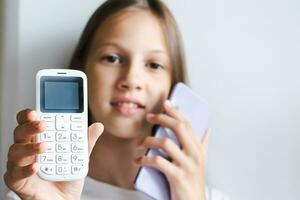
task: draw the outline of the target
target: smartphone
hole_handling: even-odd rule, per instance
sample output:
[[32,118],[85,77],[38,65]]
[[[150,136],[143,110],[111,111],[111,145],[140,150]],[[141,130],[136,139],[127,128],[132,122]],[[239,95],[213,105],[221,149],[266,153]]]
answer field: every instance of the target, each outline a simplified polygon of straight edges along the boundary
[[[178,83],[174,86],[169,99],[172,105],[177,107],[185,119],[189,121],[192,127],[198,138],[202,138],[208,125],[208,120],[211,113],[211,109],[206,101],[193,92],[189,87],[182,83]],[[140,191],[157,200],[170,200],[170,190],[168,182],[164,174],[154,168],[150,167],[141,167],[135,180],[134,185],[135,189]],[[153,136],[161,138],[165,137],[169,138],[175,142],[179,147],[181,147],[174,133],[170,129],[160,126],[154,128]],[[169,160],[171,160],[162,150],[158,149],[148,149],[146,155],[149,156],[159,155]]]
[[38,176],[45,180],[52,181],[70,181],[83,178],[87,175],[88,169],[88,162],[89,158],[88,153],[88,114],[87,105],[88,101],[87,96],[87,80],[86,76],[82,71],[65,69],[42,69],[36,75],[36,109],[39,119],[46,122],[46,126],[45,131],[40,134],[36,137],[37,142],[46,142],[47,146],[45,152],[37,156],[37,162],[39,166]]

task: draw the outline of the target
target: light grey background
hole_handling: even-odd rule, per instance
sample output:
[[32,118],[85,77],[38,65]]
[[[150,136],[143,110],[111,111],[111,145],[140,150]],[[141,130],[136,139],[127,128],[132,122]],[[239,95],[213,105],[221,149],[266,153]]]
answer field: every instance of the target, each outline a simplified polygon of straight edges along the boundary
[[[269,199],[276,200],[288,199],[293,200],[300,199],[300,176],[298,170],[300,166],[300,159],[297,154],[300,150],[300,126],[297,122],[300,118],[300,81],[298,77],[300,73],[300,2],[296,0],[267,0],[239,1],[235,0],[195,1],[168,0],[166,1],[175,15],[181,28],[185,44],[192,89],[208,100],[214,109],[214,114],[211,122],[212,132],[209,145],[208,176],[209,185],[229,194],[232,199],[247,200]],[[40,0],[3,0],[1,4],[1,41],[0,45],[1,59],[1,102],[1,138],[1,175],[5,170],[7,149],[12,140],[13,129],[16,125],[15,116],[18,110],[29,107],[34,109],[35,101],[35,90],[34,79],[36,71],[42,68],[51,66],[66,67],[84,25],[91,14],[102,1],[90,0],[86,1],[72,0]],[[4,198],[5,188],[1,178],[0,198]]]

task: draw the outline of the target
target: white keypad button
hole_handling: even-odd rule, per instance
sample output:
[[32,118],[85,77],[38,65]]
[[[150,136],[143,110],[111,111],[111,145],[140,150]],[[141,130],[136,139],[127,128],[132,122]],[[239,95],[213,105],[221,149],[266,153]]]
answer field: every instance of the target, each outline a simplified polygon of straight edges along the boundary
[[51,153],[46,153],[48,154],[41,154],[40,157],[40,161],[41,163],[50,164],[55,163],[55,155]]
[[70,139],[70,133],[68,132],[56,132],[56,141],[61,142],[65,141],[69,141]]
[[48,131],[54,131],[55,129],[55,124],[52,122],[46,122],[46,125],[45,130]]
[[61,114],[60,115],[56,115],[56,123],[69,123],[70,116],[69,115],[65,115]]
[[69,124],[56,124],[56,130],[63,131],[65,131],[69,130]]
[[40,134],[40,140],[43,141],[48,141],[49,142],[54,141],[55,132],[51,131],[46,131],[48,132],[44,132]]
[[72,174],[76,175],[77,174],[81,173],[83,169],[83,166],[81,165],[73,165],[72,164],[71,169]]
[[72,154],[71,157],[71,162],[75,164],[78,164],[84,162],[85,156],[82,154]]
[[84,144],[80,143],[72,143],[71,146],[71,151],[75,153],[79,153],[84,152],[84,146],[85,148]]
[[56,130],[64,131],[69,130],[69,116],[67,115],[57,115],[56,118]]
[[50,153],[55,152],[55,143],[53,142],[47,142],[47,149],[46,147],[45,153]]
[[40,168],[40,170],[44,173],[49,175],[53,175],[55,172],[55,165],[42,165]]
[[83,141],[83,139],[82,132],[72,132],[71,135],[71,140],[75,142]]
[[54,122],[54,116],[52,115],[42,115],[40,119],[47,122]]
[[56,173],[59,175],[66,175],[70,174],[70,169],[68,165],[57,165],[56,169]]
[[70,162],[70,155],[68,154],[60,154],[56,155],[56,163],[61,164],[66,164]]
[[71,121],[76,122],[78,122],[83,121],[83,117],[79,115],[71,115]]
[[71,130],[75,131],[79,131],[83,130],[83,123],[77,122],[75,124],[75,122],[71,124]]
[[56,146],[56,152],[61,153],[66,153],[70,151],[70,147],[69,143],[57,143]]
[[65,131],[69,130],[69,124],[61,124],[63,123],[59,124],[57,122],[56,126],[56,130],[61,131]]

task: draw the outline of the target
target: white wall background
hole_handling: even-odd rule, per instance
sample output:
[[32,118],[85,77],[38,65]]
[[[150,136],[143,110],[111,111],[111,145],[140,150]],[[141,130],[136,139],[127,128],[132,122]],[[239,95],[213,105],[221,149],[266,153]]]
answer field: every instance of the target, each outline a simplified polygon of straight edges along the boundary
[[[210,140],[208,168],[209,184],[214,187],[230,195],[232,199],[247,200],[279,200],[286,199],[293,200],[300,199],[300,159],[298,155],[300,151],[300,126],[297,122],[300,118],[300,81],[298,77],[300,73],[300,2],[296,0],[266,0],[240,1],[234,0],[194,1],[166,0],[175,15],[182,30],[187,54],[191,84],[195,91],[208,100],[215,109],[211,125],[213,130]],[[41,0],[5,0],[1,20],[3,29],[1,47],[1,108],[1,160],[0,171],[4,174],[7,149],[12,140],[12,135],[17,111],[24,108],[34,108],[35,99],[34,77],[37,70],[49,66],[66,67],[86,20],[102,1],[92,0],[85,1],[73,0]],[[1,199],[6,189],[1,179]]]

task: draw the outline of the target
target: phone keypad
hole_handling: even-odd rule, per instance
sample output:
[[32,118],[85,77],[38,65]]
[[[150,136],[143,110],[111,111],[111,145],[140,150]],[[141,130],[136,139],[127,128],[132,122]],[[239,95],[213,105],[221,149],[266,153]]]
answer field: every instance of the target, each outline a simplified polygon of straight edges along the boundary
[[39,155],[40,171],[45,174],[50,175],[75,175],[80,174],[83,170],[87,160],[86,138],[87,136],[84,119],[81,115],[66,115],[60,114],[54,115],[49,114],[41,115],[40,119],[46,122],[46,126],[45,131],[41,133],[39,138],[41,142],[47,142],[47,148],[43,154]]

